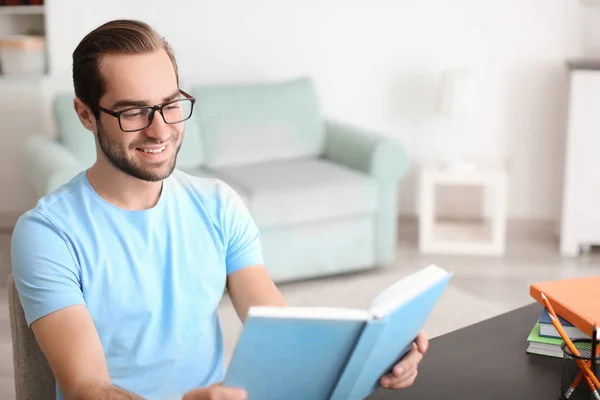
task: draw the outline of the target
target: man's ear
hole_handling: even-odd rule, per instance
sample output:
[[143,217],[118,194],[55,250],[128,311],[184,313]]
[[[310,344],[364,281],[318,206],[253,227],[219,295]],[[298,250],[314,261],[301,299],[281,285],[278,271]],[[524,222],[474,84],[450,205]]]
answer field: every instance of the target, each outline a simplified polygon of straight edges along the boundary
[[80,120],[84,127],[94,133],[96,132],[96,119],[90,108],[82,101],[76,97],[74,100],[74,108]]

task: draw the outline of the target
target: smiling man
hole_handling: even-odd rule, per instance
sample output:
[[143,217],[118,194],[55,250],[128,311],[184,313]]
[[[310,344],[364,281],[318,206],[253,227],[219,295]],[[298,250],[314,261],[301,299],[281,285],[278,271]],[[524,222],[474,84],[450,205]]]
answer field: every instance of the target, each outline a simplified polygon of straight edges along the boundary
[[[245,399],[245,391],[219,385],[224,375],[223,346],[217,309],[226,288],[242,321],[251,305],[287,305],[264,268],[258,228],[237,194],[222,181],[191,176],[174,169],[184,133],[184,123],[194,113],[194,99],[179,88],[177,64],[171,48],[151,27],[139,21],[119,20],[106,23],[85,36],[73,53],[74,107],[83,126],[95,135],[98,156],[94,165],[48,196],[19,219],[12,238],[12,257],[16,285],[26,316],[57,380],[57,399]],[[397,389],[413,384],[417,366],[427,346],[427,339],[421,334],[412,350],[389,376],[381,378],[384,386]]]

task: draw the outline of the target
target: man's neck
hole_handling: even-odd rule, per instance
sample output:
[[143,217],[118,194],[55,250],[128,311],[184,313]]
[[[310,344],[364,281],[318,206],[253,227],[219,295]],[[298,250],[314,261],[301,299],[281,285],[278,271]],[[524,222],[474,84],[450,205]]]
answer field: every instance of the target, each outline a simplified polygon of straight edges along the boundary
[[129,210],[144,210],[154,207],[157,203],[161,195],[162,181],[154,182],[148,182],[134,177],[123,172],[112,166],[104,167],[98,164],[94,164],[86,173],[91,186],[103,199],[117,207]]

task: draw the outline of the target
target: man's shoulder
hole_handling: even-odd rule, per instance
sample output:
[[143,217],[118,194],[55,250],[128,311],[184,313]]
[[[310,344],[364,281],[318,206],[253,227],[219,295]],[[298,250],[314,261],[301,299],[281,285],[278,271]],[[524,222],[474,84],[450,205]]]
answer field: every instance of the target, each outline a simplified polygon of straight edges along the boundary
[[18,219],[15,228],[26,229],[31,229],[39,224],[48,225],[55,225],[59,220],[73,214],[74,208],[83,206],[80,197],[83,182],[81,175],[85,172],[81,172],[74,177],[69,181],[51,193],[45,195],[38,200],[35,206],[22,214]]

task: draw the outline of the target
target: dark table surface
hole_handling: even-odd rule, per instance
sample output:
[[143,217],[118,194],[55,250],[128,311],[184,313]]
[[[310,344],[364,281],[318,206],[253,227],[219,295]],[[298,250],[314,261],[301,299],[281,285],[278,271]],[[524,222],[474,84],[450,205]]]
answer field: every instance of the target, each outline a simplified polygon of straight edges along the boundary
[[429,340],[430,347],[419,367],[419,374],[413,386],[407,389],[395,391],[381,389],[370,395],[369,400],[401,399],[401,400],[456,399],[514,400],[527,399],[542,400],[559,398],[561,382],[561,359],[536,355],[526,354],[527,338],[542,310],[542,305],[536,303]]

